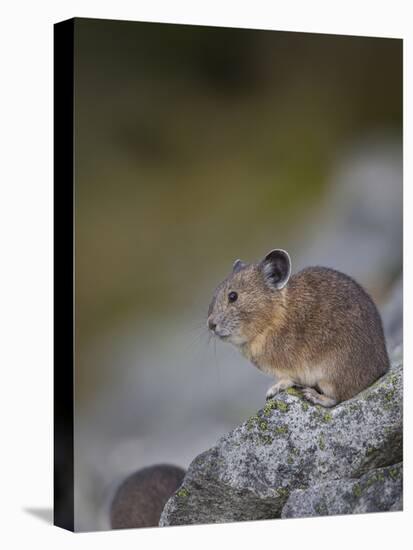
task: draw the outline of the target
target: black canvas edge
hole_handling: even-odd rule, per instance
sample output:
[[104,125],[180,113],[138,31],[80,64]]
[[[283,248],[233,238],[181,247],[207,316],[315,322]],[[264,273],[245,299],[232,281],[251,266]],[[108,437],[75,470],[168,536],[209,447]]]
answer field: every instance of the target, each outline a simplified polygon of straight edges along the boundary
[[194,27],[207,29],[224,30],[255,31],[270,32],[274,32],[286,34],[307,35],[312,35],[317,37],[344,38],[355,38],[393,40],[403,40],[404,36],[379,35],[369,34],[356,34],[343,32],[335,33],[318,31],[302,30],[289,30],[271,27],[261,26],[255,26],[251,27],[246,25],[224,23],[220,24],[195,22],[171,21],[136,19],[111,18],[91,17],[74,17],[74,20],[85,22],[120,23],[135,23],[153,25],[169,25],[187,27]]
[[54,525],[74,532],[74,26],[74,19],[54,24],[54,167],[53,171],[54,183],[54,363]]

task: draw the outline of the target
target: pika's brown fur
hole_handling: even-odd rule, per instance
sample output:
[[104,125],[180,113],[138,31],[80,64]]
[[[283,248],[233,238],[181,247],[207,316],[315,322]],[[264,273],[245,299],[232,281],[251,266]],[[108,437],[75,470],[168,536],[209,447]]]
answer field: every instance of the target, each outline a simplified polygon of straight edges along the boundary
[[170,465],[156,465],[139,470],[127,478],[119,487],[114,497],[111,507],[110,516],[112,529],[147,527],[158,526],[162,511],[167,501],[182,483],[185,473],[184,469]]
[[291,262],[288,253],[282,250],[273,250],[260,263],[247,265],[239,261],[235,262],[233,272],[218,287],[211,302],[208,315],[208,325],[215,335],[235,345],[243,355],[262,371],[277,378],[278,382],[268,390],[267,398],[273,397],[276,393],[294,385],[302,387],[305,397],[314,403],[329,407],[352,397],[371,384],[388,370],[389,365],[381,319],[375,304],[363,288],[349,276],[329,268],[319,267],[309,267],[291,276]]

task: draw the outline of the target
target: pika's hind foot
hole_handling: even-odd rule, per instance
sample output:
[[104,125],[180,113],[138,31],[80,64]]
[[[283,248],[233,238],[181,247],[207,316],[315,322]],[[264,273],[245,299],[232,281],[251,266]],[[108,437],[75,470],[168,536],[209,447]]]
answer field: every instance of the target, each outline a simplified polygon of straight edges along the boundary
[[282,391],[291,387],[294,385],[294,381],[287,379],[282,379],[274,385],[269,388],[266,394],[266,398],[267,400],[272,398],[277,394]]
[[332,407],[337,404],[337,400],[322,394],[317,391],[314,388],[308,387],[302,389],[302,392],[305,398],[312,403],[318,405],[325,407]]

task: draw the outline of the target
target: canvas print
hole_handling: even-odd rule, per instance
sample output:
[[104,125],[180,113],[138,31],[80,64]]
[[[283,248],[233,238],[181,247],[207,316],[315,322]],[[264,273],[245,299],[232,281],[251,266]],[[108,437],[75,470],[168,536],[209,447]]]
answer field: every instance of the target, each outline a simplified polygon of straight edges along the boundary
[[55,26],[55,523],[70,530],[87,531],[399,511],[403,509],[402,402],[403,396],[402,205],[402,40],[398,39],[75,18]]

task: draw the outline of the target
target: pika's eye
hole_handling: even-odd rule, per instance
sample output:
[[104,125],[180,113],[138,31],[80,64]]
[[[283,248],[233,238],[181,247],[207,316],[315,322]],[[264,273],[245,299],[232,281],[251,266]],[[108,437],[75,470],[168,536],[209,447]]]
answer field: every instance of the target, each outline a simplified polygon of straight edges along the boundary
[[228,294],[228,298],[229,302],[235,302],[237,300],[238,296],[238,294],[236,292],[232,291]]

